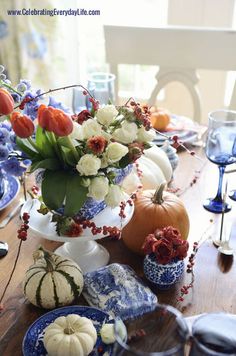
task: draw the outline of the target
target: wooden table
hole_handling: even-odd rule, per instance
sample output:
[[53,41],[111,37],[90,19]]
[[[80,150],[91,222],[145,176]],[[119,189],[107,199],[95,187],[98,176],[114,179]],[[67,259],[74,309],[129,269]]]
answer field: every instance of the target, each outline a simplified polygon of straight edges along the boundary
[[[235,286],[236,274],[236,264],[232,258],[220,255],[210,240],[207,240],[198,251],[196,259],[194,287],[183,303],[176,301],[181,285],[188,282],[190,276],[186,273],[183,280],[179,284],[167,291],[155,291],[160,302],[172,305],[181,310],[185,316],[195,315],[205,312],[222,311],[236,313],[236,290]],[[51,250],[59,246],[59,243],[37,238],[31,232],[27,241],[23,244],[18,265],[4,300],[4,309],[0,316],[0,356],[22,355],[21,348],[23,336],[30,324],[46,311],[33,306],[24,298],[21,285],[26,269],[32,262],[32,253],[39,244]],[[198,149],[198,154],[203,157],[203,162],[184,152],[179,153],[180,162],[175,174],[174,184],[182,189],[189,187],[181,197],[188,211],[191,225],[189,237],[190,243],[197,242],[211,223],[212,227],[211,236],[217,237],[219,233],[220,216],[212,214],[203,209],[202,204],[206,197],[212,196],[216,193],[218,172],[215,165],[206,162],[197,182],[192,187],[190,184],[195,175],[195,171],[202,167],[205,159],[202,150]],[[21,223],[17,215],[6,227],[0,231],[0,239],[9,242],[9,254],[0,260],[0,288],[1,294],[5,285],[14,261],[19,242],[16,236],[16,231]],[[104,239],[99,242],[109,250],[111,257],[111,262],[118,262],[131,265],[142,278],[142,258],[130,252],[121,241],[113,241]],[[236,203],[232,202],[233,210],[225,216],[226,225],[233,223],[231,234],[231,245],[236,248]],[[9,207],[0,213],[1,221],[17,203],[18,197]],[[235,174],[228,174],[230,188],[236,188],[235,181]],[[81,296],[78,304],[87,304]],[[214,222],[210,223],[212,217]]]

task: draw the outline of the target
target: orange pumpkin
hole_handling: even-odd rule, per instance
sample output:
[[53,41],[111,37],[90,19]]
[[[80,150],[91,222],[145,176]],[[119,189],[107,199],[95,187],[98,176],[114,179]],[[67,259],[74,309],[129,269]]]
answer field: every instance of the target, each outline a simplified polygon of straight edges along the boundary
[[156,130],[163,131],[165,130],[170,122],[170,114],[166,109],[162,108],[159,108],[155,109],[155,108],[151,110],[151,116],[150,118],[152,125]]
[[167,192],[163,192],[165,186],[163,183],[157,191],[153,190],[147,190],[140,193],[135,202],[134,214],[132,218],[122,231],[122,237],[125,244],[132,251],[139,254],[144,254],[141,248],[147,235],[154,232],[157,228],[161,228],[169,226],[179,229],[182,237],[185,241],[187,239],[189,231],[189,220],[187,212],[181,200],[174,194]]

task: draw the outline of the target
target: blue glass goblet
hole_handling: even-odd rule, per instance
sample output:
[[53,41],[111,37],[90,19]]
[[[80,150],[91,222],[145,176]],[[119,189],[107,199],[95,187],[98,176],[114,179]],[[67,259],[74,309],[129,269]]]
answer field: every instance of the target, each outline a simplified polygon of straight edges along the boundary
[[232,200],[236,201],[236,190],[232,190],[229,194],[229,196]]
[[236,162],[236,111],[224,110],[219,110],[209,113],[209,118],[208,133],[206,143],[206,155],[209,160],[213,163],[218,165],[219,169],[219,180],[217,193],[214,199],[210,198],[203,204],[204,208],[213,213],[218,213],[227,212],[231,210],[231,206],[227,203],[223,201],[222,194],[222,190],[223,176],[225,171],[226,165],[232,164]]

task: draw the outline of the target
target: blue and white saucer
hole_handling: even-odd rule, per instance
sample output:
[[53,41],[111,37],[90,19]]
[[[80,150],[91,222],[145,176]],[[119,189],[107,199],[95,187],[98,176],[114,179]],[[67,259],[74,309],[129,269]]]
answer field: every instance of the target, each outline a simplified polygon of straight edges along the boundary
[[113,319],[106,313],[101,310],[95,308],[84,306],[69,306],[55,309],[45,314],[39,318],[30,326],[25,335],[23,341],[22,350],[24,356],[46,356],[47,352],[44,346],[43,342],[44,332],[45,328],[57,318],[61,316],[66,316],[70,314],[76,314],[81,316],[86,317],[92,321],[95,328],[98,334],[97,341],[93,351],[91,352],[89,356],[93,356],[97,355],[97,350],[101,347],[103,351],[103,355],[106,351],[107,355],[112,355],[112,345],[106,345],[103,343],[99,334],[100,330],[104,323],[113,323]]
[[15,177],[10,175],[6,175],[5,177],[4,175],[4,193],[0,200],[0,210],[2,210],[8,206],[17,196],[19,192],[20,188],[20,184],[18,179]]

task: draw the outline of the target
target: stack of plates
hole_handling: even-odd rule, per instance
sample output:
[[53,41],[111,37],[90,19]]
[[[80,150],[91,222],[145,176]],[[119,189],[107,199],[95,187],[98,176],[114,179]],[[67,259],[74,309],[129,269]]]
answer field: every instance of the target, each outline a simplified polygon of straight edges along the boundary
[[[169,125],[167,127],[166,131],[161,132],[168,137],[178,136],[179,140],[185,144],[191,144],[199,140],[199,135],[200,135],[202,131],[202,127],[198,124],[194,122],[189,118],[172,114],[171,117],[171,121]],[[159,146],[162,146],[167,138],[162,135],[157,133],[155,138],[153,142],[154,143]]]

